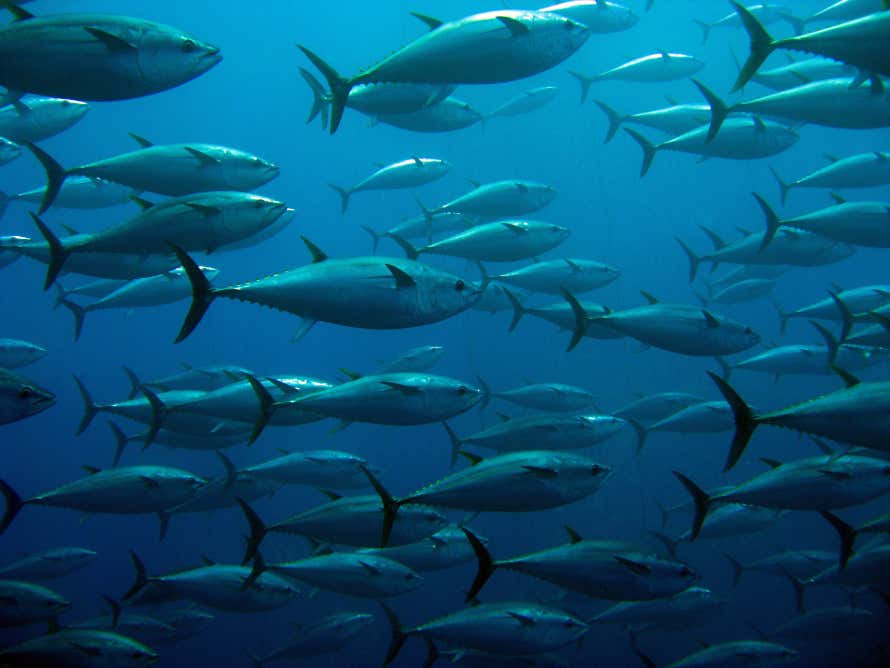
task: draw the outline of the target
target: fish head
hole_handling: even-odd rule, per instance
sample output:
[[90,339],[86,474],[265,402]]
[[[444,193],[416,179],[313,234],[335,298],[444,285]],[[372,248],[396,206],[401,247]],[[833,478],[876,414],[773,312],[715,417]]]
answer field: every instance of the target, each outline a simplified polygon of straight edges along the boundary
[[544,231],[547,236],[551,238],[553,243],[561,243],[567,239],[570,236],[571,232],[568,228],[553,224],[546,227]]
[[478,302],[485,290],[484,286],[444,272],[431,272],[427,285],[427,291],[431,310],[436,312],[456,314],[464,311]]
[[222,60],[220,49],[173,27],[157,24],[146,23],[139,41],[138,52],[138,63],[141,76],[149,83],[161,89],[174,87],[197,77],[211,69]]
[[726,334],[732,347],[738,351],[746,350],[755,346],[759,343],[761,339],[760,335],[749,326],[740,324],[733,323],[726,327]]
[[587,429],[596,431],[599,436],[606,437],[616,434],[624,428],[627,424],[626,420],[616,416],[610,415],[583,415],[578,417]]
[[59,116],[63,117],[67,122],[72,124],[83,118],[90,109],[90,105],[85,102],[68,99],[60,99],[55,106],[55,113]]
[[0,369],[0,424],[12,422],[35,415],[49,408],[55,404],[55,395],[30,380],[4,369]]
[[541,468],[548,468],[556,471],[558,475],[547,481],[558,493],[564,501],[569,502],[585,498],[596,491],[611,474],[612,470],[610,467],[597,463],[587,457],[567,452],[548,452],[542,461]]
[[427,394],[427,404],[442,412],[455,413],[462,412],[470,408],[483,398],[483,391],[476,386],[451,378],[435,376],[430,376],[431,382],[424,390]]
[[288,210],[285,203],[268,197],[252,194],[239,194],[237,201],[231,204],[235,219],[238,220],[238,225],[247,228],[263,229],[277,222]]
[[280,168],[275,164],[265,160],[258,156],[242,151],[226,149],[226,164],[230,172],[231,182],[239,184],[239,189],[249,190],[260,186],[276,178],[280,173]]
[[536,209],[540,209],[545,207],[555,199],[557,192],[553,187],[544,184],[531,182],[517,182],[516,187],[521,191],[523,198],[527,200],[529,204]]

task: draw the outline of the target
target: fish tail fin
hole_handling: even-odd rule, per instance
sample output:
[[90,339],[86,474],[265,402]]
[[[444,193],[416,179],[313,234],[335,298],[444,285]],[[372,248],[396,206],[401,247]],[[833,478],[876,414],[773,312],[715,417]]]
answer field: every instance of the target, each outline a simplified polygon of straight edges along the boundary
[[248,445],[252,445],[259,437],[265,428],[276,409],[276,402],[269,392],[255,376],[249,374],[245,377],[252,389],[259,403],[259,411],[252,430],[250,437],[248,441]]
[[98,413],[100,409],[95,403],[85,385],[78,376],[74,375],[73,377],[83,401],[84,407],[84,414],[74,435],[81,435],[87,428]]
[[706,44],[710,35],[712,25],[700,20],[692,20],[698,26],[702,33],[702,39],[701,43],[702,45]]
[[723,396],[732,409],[735,425],[735,432],[729,453],[723,471],[727,471],[734,467],[743,453],[758,424],[757,419],[752,410],[737,392],[724,380],[712,372],[707,372]]
[[16,491],[4,480],[0,477],[0,494],[2,494],[5,500],[5,508],[4,513],[0,522],[0,535],[6,530],[18,514],[24,505],[24,502]]
[[128,399],[133,399],[141,393],[142,383],[135,372],[130,368],[126,366],[122,366],[123,371],[127,377],[130,384],[130,390],[128,395]]
[[[653,659],[644,653],[642,651],[639,646],[636,632],[633,630],[629,630],[629,635],[631,648],[646,668],[657,668],[657,666]],[[651,5],[651,1],[647,6],[647,11]]]
[[656,499],[655,502],[659,509],[661,516],[661,527],[666,528],[670,521],[670,510],[664,506],[661,502]]
[[766,228],[759,250],[761,252],[766,249],[775,236],[782,223],[775,212],[762,196],[755,192],[753,195],[758,203],[764,215]]
[[112,597],[106,594],[102,594],[102,598],[108,606],[111,619],[111,628],[116,630],[122,610],[121,603]]
[[603,102],[598,100],[594,100],[594,103],[603,111],[607,118],[609,126],[607,130],[606,137],[603,143],[609,143],[613,138],[626,118],[620,114],[613,108]]
[[695,508],[695,514],[692,527],[690,534],[690,541],[694,541],[698,536],[712,503],[712,499],[709,495],[690,479],[681,473],[673,471],[674,476],[680,481],[692,498]]
[[769,168],[780,190],[781,202],[783,206],[786,204],[787,196],[792,186],[785,182],[774,167],[770,166]]
[[580,98],[579,105],[584,103],[586,101],[590,88],[591,84],[595,81],[596,77],[589,77],[578,72],[574,71],[569,71],[569,74],[580,84]]
[[513,311],[511,322],[507,332],[511,332],[515,330],[523,316],[528,312],[513,292],[507,288],[504,288],[504,293],[507,297],[512,307]]
[[297,46],[321,73],[327,81],[331,92],[330,107],[330,133],[334,134],[339,127],[347,102],[349,94],[354,84],[341,76],[327,63],[312,51],[301,45]]
[[56,299],[53,305],[53,310],[55,310],[61,305],[63,300],[71,293],[57,280],[54,284],[55,289],[57,294]]
[[477,373],[476,378],[482,392],[482,398],[480,402],[480,410],[485,410],[489,405],[492,395],[489,384],[481,377]]
[[383,236],[389,237],[399,245],[405,253],[407,258],[415,261],[418,257],[418,250],[409,242],[405,238],[393,233],[387,233]]
[[242,510],[248,522],[250,533],[247,542],[244,556],[242,561],[242,565],[246,565],[257,553],[260,545],[262,541],[268,533],[268,529],[262,520],[249,504],[240,497],[236,497],[236,501]]
[[720,367],[721,371],[721,376],[724,381],[728,382],[730,379],[732,371],[732,367],[723,357],[719,356],[713,357]]
[[744,565],[730,554],[724,552],[724,557],[726,558],[733,570],[733,580],[732,584],[735,589],[740,582],[743,575],[746,569]]
[[656,531],[649,531],[649,533],[663,544],[672,558],[676,560],[678,559],[678,555],[677,550],[678,546],[681,541],[680,539],[676,539],[664,533]]
[[258,549],[254,556],[251,571],[244,581],[241,588],[242,591],[247,591],[267,569],[265,561],[260,551]]
[[424,662],[420,668],[431,668],[437,662],[441,655],[433,640],[427,636],[422,636],[427,648],[427,653]]
[[645,176],[649,170],[653,161],[657,151],[657,147],[640,133],[630,128],[624,128],[625,132],[631,136],[639,145],[643,152],[643,157],[640,174],[641,178]]
[[854,545],[857,535],[857,531],[851,526],[832,513],[827,511],[821,511],[820,514],[837,532],[840,538],[840,548],[838,569],[843,570],[846,566],[852,554]]
[[797,611],[801,614],[805,613],[805,582],[795,576],[787,570],[783,568],[781,568],[783,575],[788,579],[794,590],[796,607]]
[[150,424],[148,430],[144,436],[144,449],[152,444],[168,415],[169,409],[160,397],[151,389],[144,386],[140,386],[139,391],[146,398],[152,411]]
[[56,302],[69,310],[74,318],[74,341],[77,342],[81,335],[85,317],[87,311],[85,308],[61,296]]
[[478,565],[477,573],[465,599],[467,603],[475,599],[481,590],[493,574],[497,566],[491,555],[480,539],[471,531],[465,527],[461,528],[472,548],[477,559]]
[[453,468],[456,463],[457,457],[460,452],[462,445],[461,441],[447,422],[443,421],[442,424],[449,438],[451,448],[450,467]]
[[328,109],[330,105],[330,99],[322,85],[309,71],[304,68],[299,68],[300,74],[310,88],[313,95],[313,100],[311,108],[306,121],[307,125],[311,123],[317,115],[321,114],[322,129],[326,130],[328,125]]
[[351,191],[349,190],[333,184],[328,184],[330,188],[334,190],[340,196],[341,200],[341,213],[345,213],[348,207],[349,200],[351,195]]
[[689,263],[689,282],[692,283],[695,279],[701,262],[701,258],[693,252],[689,246],[682,240],[678,238],[674,238],[687,256]]
[[707,142],[711,142],[718,133],[730,111],[730,109],[723,100],[710,89],[698,80],[693,79],[693,82],[705,98],[710,107],[711,118],[707,138]]
[[128,442],[128,438],[123,432],[119,425],[113,421],[109,420],[108,425],[115,439],[115,451],[113,459],[113,467],[117,467]]
[[40,207],[38,211],[38,215],[42,215],[53,203],[57,196],[68,174],[68,172],[51,156],[45,151],[31,142],[25,142],[24,144],[41,164],[43,167],[47,177],[47,186]]
[[830,291],[829,294],[841,313],[842,319],[842,328],[841,335],[839,339],[839,344],[843,345],[848,338],[854,323],[854,317],[848,306],[840,297],[838,293]]
[[776,312],[779,319],[780,332],[783,336],[786,332],[788,323],[791,317],[790,313],[783,310],[781,306],[775,298],[771,296],[770,300]]
[[162,510],[157,513],[158,518],[159,522],[159,541],[163,541],[168,533],[169,525],[171,517],[171,513]]
[[361,225],[361,228],[370,235],[372,239],[373,245],[372,251],[375,253],[377,252],[379,243],[382,235],[375,230],[369,226]]
[[37,214],[29,212],[31,217],[47,243],[50,255],[48,265],[47,272],[44,284],[44,290],[47,290],[55,281],[62,269],[70,253],[63,245],[59,239],[45,223],[41,220]]
[[567,352],[573,350],[583,338],[587,328],[589,318],[583,307],[574,295],[562,287],[561,292],[563,297],[569,304],[573,312],[575,323],[571,340],[567,348]]
[[131,561],[133,565],[135,575],[133,584],[121,598],[125,601],[132,598],[147,585],[149,581],[146,569],[144,564],[136,552],[131,549],[130,552]]
[[187,338],[198,325],[215,298],[215,292],[206,276],[188,254],[181,248],[171,243],[171,247],[185,271],[192,288],[192,303],[174,343],[178,343]]
[[732,2],[749,37],[750,43],[750,53],[731,91],[734,92],[740,90],[752,77],[775,48],[775,43],[770,35],[754,15],[747,9],[736,2]]
[[379,603],[390,626],[391,634],[391,639],[383,666],[384,668],[394,661],[407,639],[407,635],[404,631],[399,619],[396,614],[391,608],[381,601]]
[[631,418],[624,418],[633,429],[636,435],[636,452],[638,456],[641,453],[645,445],[648,434],[648,430],[642,423],[635,419]]
[[818,331],[825,341],[828,355],[827,354],[828,368],[834,367],[836,363],[840,343],[837,338],[820,323],[810,319],[810,324]]
[[381,547],[386,547],[389,541],[393,526],[396,520],[398,511],[403,501],[396,500],[369,469],[362,465],[361,468],[372,486],[380,497],[383,509],[384,518],[382,530],[381,543]]
[[12,199],[6,192],[0,189],[0,218],[2,218],[6,211],[9,204]]

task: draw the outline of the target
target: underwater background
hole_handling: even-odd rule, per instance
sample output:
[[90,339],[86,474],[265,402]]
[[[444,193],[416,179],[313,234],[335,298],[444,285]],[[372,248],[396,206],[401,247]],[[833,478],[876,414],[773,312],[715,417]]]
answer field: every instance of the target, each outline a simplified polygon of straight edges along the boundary
[[[530,115],[490,120],[453,133],[421,134],[377,124],[349,109],[336,136],[305,122],[312,98],[297,69],[308,66],[294,43],[313,47],[342,72],[358,71],[426,30],[409,11],[450,19],[500,7],[497,2],[377,1],[167,2],[60,0],[29,5],[33,12],[95,11],[128,14],[178,26],[221,47],[225,60],[206,75],[163,94],[114,103],[95,103],[81,124],[41,145],[66,166],[134,149],[129,131],[159,143],[199,141],[243,148],[281,166],[281,175],[259,190],[297,210],[293,223],[275,239],[249,249],[198,258],[222,271],[216,285],[231,284],[309,262],[302,234],[334,258],[371,254],[370,238],[359,225],[384,230],[419,211],[409,191],[367,191],[354,196],[345,215],[329,184],[352,185],[382,164],[417,155],[445,159],[456,165],[448,176],[415,192],[428,207],[469,190],[469,180],[529,179],[552,185],[559,196],[534,217],[571,228],[570,240],[544,258],[568,256],[595,259],[621,268],[621,279],[585,297],[618,309],[644,303],[640,289],[671,303],[698,303],[677,236],[702,252],[711,245],[697,226],[706,225],[731,239],[738,229],[761,230],[763,217],[750,193],[757,191],[778,207],[779,195],[767,165],[795,179],[825,164],[824,154],[848,155],[887,148],[887,132],[800,127],[800,143],[778,157],[753,161],[698,160],[686,154],[658,153],[647,177],[640,179],[640,148],[622,132],[605,145],[606,118],[590,100],[579,107],[579,89],[567,69],[593,73],[660,49],[694,54],[708,62],[698,77],[725,96],[736,74],[730,50],[747,54],[747,38],[741,30],[714,30],[706,45],[692,19],[715,20],[730,10],[724,1],[658,0],[647,14],[642,0],[626,0],[641,17],[631,31],[594,35],[568,62],[533,78],[502,85],[461,86],[456,94],[484,112],[530,87],[558,85],[557,100]],[[566,354],[570,334],[532,317],[508,334],[511,314],[470,311],[437,325],[397,331],[358,330],[320,323],[296,345],[289,341],[298,324],[292,316],[231,301],[218,301],[189,340],[173,346],[187,303],[133,311],[90,313],[79,343],[72,343],[72,319],[64,309],[53,309],[55,293],[40,291],[45,266],[26,259],[0,270],[0,335],[35,342],[51,351],[27,373],[57,394],[58,404],[44,415],[3,427],[0,473],[26,496],[81,476],[81,465],[110,466],[115,441],[101,419],[75,438],[83,405],[70,376],[77,373],[98,401],[124,398],[130,389],[122,364],[147,380],[175,372],[182,364],[236,364],[264,374],[298,373],[337,381],[340,367],[364,371],[412,346],[437,343],[448,350],[434,372],[503,390],[527,382],[557,381],[589,388],[607,413],[643,394],[677,390],[719,399],[706,371],[719,371],[714,361],[649,349],[630,339],[586,340]],[[657,501],[669,507],[688,498],[669,471],[676,469],[709,486],[743,481],[764,469],[757,457],[789,459],[818,454],[811,441],[784,430],[765,429],[757,433],[744,460],[726,476],[720,474],[731,434],[653,434],[637,457],[631,431],[585,452],[616,470],[598,494],[563,509],[524,514],[484,513],[472,523],[497,558],[563,543],[567,524],[587,538],[632,540],[658,546],[646,531],[662,529]],[[103,592],[118,598],[133,582],[127,549],[136,549],[152,574],[197,565],[203,555],[226,563],[240,560],[248,527],[238,509],[174,517],[162,543],[154,516],[82,518],[72,511],[30,506],[0,539],[0,564],[22,554],[63,544],[94,548],[101,556],[90,568],[52,585],[75,603],[73,617],[99,614]],[[696,650],[700,643],[755,637],[747,622],[769,630],[796,614],[792,587],[781,578],[751,573],[734,589],[726,552],[745,562],[784,548],[836,550],[837,535],[816,513],[791,512],[763,534],[680,545],[680,556],[703,575],[700,583],[731,600],[713,623],[684,632],[646,634],[645,650],[660,666]],[[293,624],[340,610],[366,610],[378,616],[373,627],[339,653],[305,659],[305,666],[373,666],[383,662],[390,630],[375,603],[321,592],[276,611],[252,615],[219,614],[207,632],[160,651],[162,667],[250,665],[244,650],[264,652],[282,644]],[[269,428],[255,445],[225,451],[239,468],[268,459],[281,449],[343,449],[369,459],[394,494],[406,494],[448,472],[451,445],[440,425],[394,428],[359,423],[332,435],[329,420],[296,428]],[[774,296],[787,310],[823,298],[832,283],[847,287],[887,281],[887,253],[863,248],[841,264],[791,270],[781,277]],[[420,622],[460,607],[476,568],[470,563],[425,577],[425,586],[392,602],[404,623]],[[776,407],[841,387],[832,375],[781,377],[736,371],[733,384],[756,407]],[[660,84],[594,83],[590,96],[628,114],[665,105],[665,96],[697,104],[701,97],[688,79]],[[571,666],[640,666],[620,626],[594,626],[581,645],[560,652]],[[483,601],[536,599],[555,601],[588,614],[606,607],[522,575],[500,571],[484,591]],[[765,342],[823,342],[804,319],[792,320],[783,338],[773,306],[761,300],[714,308],[755,328]],[[213,454],[130,445],[121,463],[169,464],[207,476],[223,473]],[[49,210],[44,220],[88,232],[114,224],[135,212],[134,206],[95,211]],[[314,490],[291,486],[254,505],[263,518],[279,518],[326,500]],[[27,155],[0,170],[1,189],[16,193],[44,182],[39,164]],[[518,416],[520,408],[495,400],[485,412],[476,408],[450,422],[461,435],[497,421],[496,411]],[[310,552],[304,539],[275,535],[265,545],[266,561],[293,559]],[[0,222],[4,234],[36,235],[24,204],[13,203]],[[825,191],[799,189],[782,212],[803,212],[830,204]],[[846,604],[850,598],[837,587],[815,587],[807,592],[807,607]],[[476,279],[478,270],[464,261],[436,256],[427,263]],[[868,646],[837,647],[848,656],[836,665],[871,665]],[[420,665],[424,647],[412,639],[395,665]],[[845,512],[852,523],[881,513],[881,500]],[[870,595],[859,600],[888,628],[886,604]],[[786,6],[806,15],[825,2],[789,0]],[[855,199],[887,199],[887,187],[856,191]],[[24,630],[0,630],[2,645],[29,636]],[[383,239],[378,253],[401,257],[399,246]],[[675,536],[688,528],[685,514],[668,527]],[[887,367],[863,371],[864,378],[883,378]],[[767,92],[749,83],[747,95]]]

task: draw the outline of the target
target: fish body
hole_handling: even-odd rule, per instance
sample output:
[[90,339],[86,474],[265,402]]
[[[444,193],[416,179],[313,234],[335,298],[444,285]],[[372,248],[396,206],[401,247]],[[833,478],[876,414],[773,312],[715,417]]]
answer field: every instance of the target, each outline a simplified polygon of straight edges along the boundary
[[553,249],[565,241],[571,233],[567,228],[553,224],[526,220],[503,220],[498,222],[486,223],[474,226],[467,230],[417,249],[417,253],[435,254],[459,257],[475,261],[511,262],[529,259]]
[[111,668],[140,668],[157,664],[160,658],[156,652],[138,641],[115,632],[100,630],[63,629],[57,632],[39,636],[0,650],[0,661],[12,668]]
[[704,401],[700,396],[679,392],[664,392],[643,397],[624,406],[613,412],[615,416],[646,422],[659,421],[684,409]]
[[[840,291],[836,293],[837,298],[844,303],[851,313],[858,314],[877,310],[890,303],[890,285],[884,284],[874,284]],[[828,297],[785,314],[785,318],[803,317],[808,318],[842,320],[842,313],[834,299]]]
[[881,589],[890,583],[888,575],[888,566],[890,566],[890,543],[879,543],[878,544],[854,551],[852,555],[844,568],[839,570],[836,563],[807,581],[807,584],[838,585],[849,587],[875,587]]
[[[126,203],[139,192],[134,188],[96,177],[80,176],[71,176],[64,181],[53,202],[54,206],[60,208],[93,210],[105,208]],[[16,194],[14,199],[35,204],[41,203],[46,196],[47,187],[44,186]]]
[[532,112],[545,106],[555,99],[559,92],[558,88],[554,86],[544,86],[528,90],[506,101],[488,114],[488,118],[516,116]]
[[65,547],[50,549],[23,557],[0,567],[0,578],[27,581],[56,579],[77,571],[91,564],[97,558],[97,553],[92,550],[76,547]]
[[514,181],[500,181],[479,185],[471,191],[436,208],[430,213],[454,212],[486,219],[495,219],[522,216],[540,210],[549,204],[556,196],[556,191],[551,186],[531,181],[518,180]]
[[752,81],[778,92],[799,86],[804,83],[853,76],[856,70],[847,64],[820,57],[815,57],[790,63],[786,65],[768,70],[763,70],[752,76]]
[[771,636],[785,642],[812,642],[819,643],[834,642],[852,637],[868,631],[870,625],[874,623],[874,614],[867,610],[850,607],[832,607],[807,611],[783,624],[774,630]]
[[[106,309],[146,307],[164,305],[188,298],[191,294],[190,285],[183,269],[180,267],[161,275],[137,279],[130,281],[113,292],[81,308],[85,312]],[[209,280],[213,280],[219,272],[217,268],[201,266],[201,270]]]
[[27,96],[13,104],[0,108],[0,136],[17,143],[36,143],[65,131],[81,120],[90,108],[88,104],[75,100],[31,96]]
[[592,406],[596,401],[596,396],[584,388],[560,383],[539,383],[523,385],[510,390],[496,393],[492,396],[523,406],[537,410],[561,412],[579,411]]
[[253,657],[254,662],[258,667],[270,662],[286,660],[297,661],[309,656],[339,651],[347,643],[373,623],[374,619],[373,615],[362,612],[344,612],[334,614],[302,624],[297,625],[296,635],[288,644],[260,657]]
[[693,404],[655,422],[648,427],[648,431],[661,431],[681,433],[710,433],[726,431],[731,431],[734,427],[733,414],[728,404],[724,401],[712,401]]
[[418,132],[429,133],[451,132],[469,127],[484,120],[484,116],[465,101],[454,97],[448,97],[439,103],[409,112],[397,113],[382,113],[374,116],[374,121],[402,129]]
[[865,15],[882,11],[885,7],[882,0],[838,0],[811,15],[806,21],[808,22],[818,22],[825,21],[835,23],[846,21],[859,18]]
[[381,167],[370,175],[349,188],[341,188],[331,185],[340,195],[343,201],[342,209],[345,213],[351,195],[357,192],[372,190],[386,190],[418,187],[444,177],[452,167],[451,163],[438,159],[414,157]]
[[22,626],[38,622],[47,622],[68,610],[71,606],[70,602],[54,591],[43,586],[22,581],[2,579],[0,583],[0,627],[9,627]]
[[220,50],[175,28],[137,18],[100,14],[56,14],[15,21],[4,26],[0,34],[0,84],[10,89],[63,98],[82,100],[120,100],[148,95],[175,87],[203,74],[221,61]]
[[615,623],[629,626],[637,630],[657,629],[662,630],[679,630],[707,623],[725,605],[725,601],[718,597],[709,589],[693,586],[670,597],[643,601],[627,601],[618,603],[595,616],[594,621],[604,623]]
[[367,465],[367,460],[349,453],[330,450],[298,452],[278,457],[244,469],[244,473],[257,478],[266,478],[282,484],[297,484],[310,486],[321,489],[348,489],[365,487],[367,482],[361,467]]
[[585,448],[603,442],[616,435],[629,424],[622,418],[608,415],[572,415],[550,414],[518,417],[501,422],[479,432],[460,439],[460,446],[473,445],[495,450],[501,453],[542,450],[565,450]]
[[425,572],[443,570],[474,560],[474,553],[463,531],[455,525],[450,525],[419,541],[399,546],[379,548],[361,548],[358,553],[382,556],[398,562],[416,571]]
[[207,365],[196,367],[186,365],[183,371],[140,384],[158,391],[165,392],[178,390],[185,391],[205,392],[215,390],[230,384],[235,380],[248,377],[253,372],[245,367],[230,365]]
[[756,300],[769,295],[776,288],[776,281],[769,279],[758,279],[748,279],[728,286],[713,293],[711,297],[707,300],[708,303],[727,304],[734,304],[743,303]]
[[605,142],[610,141],[622,125],[629,123],[652,128],[665,133],[673,137],[679,136],[694,130],[708,123],[710,116],[710,106],[701,104],[673,104],[668,107],[627,115],[623,115],[605,103],[597,100],[595,102],[606,115],[609,125],[606,136]]
[[799,659],[799,652],[779,644],[761,641],[735,641],[713,645],[698,651],[670,664],[667,668],[772,668],[794,663]]
[[890,246],[890,204],[877,201],[860,201],[856,202],[845,202],[794,217],[778,220],[778,224],[809,231],[839,242],[862,246],[884,248]]
[[311,557],[293,562],[268,564],[267,569],[284,577],[297,580],[318,588],[360,598],[382,599],[397,596],[414,590],[422,584],[422,577],[411,569],[387,557],[365,553],[335,552],[330,554]]
[[619,3],[603,0],[570,0],[539,9],[540,12],[550,12],[562,15],[587,27],[594,33],[608,33],[628,30],[638,23],[639,17],[633,10]]
[[621,271],[614,266],[590,260],[568,258],[535,263],[519,269],[493,277],[494,280],[528,290],[551,294],[560,294],[563,289],[574,294],[581,293],[610,284],[621,276]]
[[435,345],[426,345],[412,348],[407,350],[390,360],[382,363],[378,366],[377,373],[420,372],[427,371],[437,363],[446,352],[446,347]]
[[[829,351],[825,345],[789,345],[770,349],[751,357],[734,363],[734,368],[771,373],[778,375],[789,374],[833,374]],[[837,349],[834,363],[845,370],[856,371],[890,360],[890,352],[879,348],[852,344],[844,344]]]
[[40,346],[27,341],[12,339],[6,339],[0,338],[0,368],[13,369],[23,367],[34,363],[41,359],[47,354],[47,350]]
[[874,187],[890,183],[890,152],[875,151],[871,153],[858,154],[832,161],[826,166],[796,180],[786,183],[777,178],[782,196],[783,204],[790,189],[801,188],[822,188],[837,189]]

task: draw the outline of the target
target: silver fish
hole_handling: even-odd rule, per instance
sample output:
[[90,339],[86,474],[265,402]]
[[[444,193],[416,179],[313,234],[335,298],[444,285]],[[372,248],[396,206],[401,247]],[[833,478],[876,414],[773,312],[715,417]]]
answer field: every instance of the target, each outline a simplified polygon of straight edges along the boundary
[[44,586],[16,580],[2,579],[0,583],[0,626],[5,627],[23,626],[37,622],[44,622],[49,621],[68,610],[71,606],[70,602],[54,591]]
[[32,364],[43,358],[47,353],[46,349],[36,344],[26,341],[14,339],[0,338],[0,367],[8,369],[18,368]]
[[17,100],[8,106],[0,108],[0,136],[17,143],[36,143],[63,132],[79,122],[91,107],[86,103],[74,100],[32,96],[27,96]]
[[571,258],[538,262],[510,272],[494,276],[494,280],[532,291],[559,295],[563,289],[575,294],[581,293],[610,284],[621,276],[621,271],[616,267],[596,261]]
[[32,381],[7,369],[0,367],[0,425],[7,424],[38,414],[51,407],[55,404],[55,395]]
[[96,552],[90,549],[75,547],[61,547],[47,550],[22,557],[12,562],[0,567],[0,578],[22,580],[44,580],[60,578],[82,569],[91,564],[98,556]]
[[693,76],[705,66],[704,62],[688,54],[662,51],[637,58],[595,75],[586,75],[573,71],[569,72],[579,83],[581,87],[581,104],[585,101],[592,83],[600,81],[623,81],[643,83],[655,83],[675,80]]
[[51,666],[61,668],[99,668],[110,666],[117,668],[141,668],[157,664],[160,658],[155,651],[138,641],[115,632],[99,630],[64,629],[60,631],[36,637],[0,650],[0,661],[9,666]]
[[452,166],[450,162],[440,159],[414,157],[381,167],[373,173],[350,188],[343,188],[332,184],[329,186],[340,195],[342,202],[342,213],[346,211],[351,196],[357,192],[372,190],[386,190],[418,187],[442,178],[451,170]]
[[296,625],[296,636],[287,644],[263,656],[249,654],[255,668],[260,668],[267,663],[284,660],[301,660],[308,656],[314,656],[340,650],[346,643],[365,630],[374,620],[373,615],[362,612],[345,612],[331,615]]
[[830,160],[830,164],[807,175],[786,183],[776,171],[772,170],[780,190],[782,204],[784,205],[790,190],[798,188],[825,188],[834,189],[874,187],[890,183],[890,153],[875,151],[876,152],[858,154],[843,158]]

